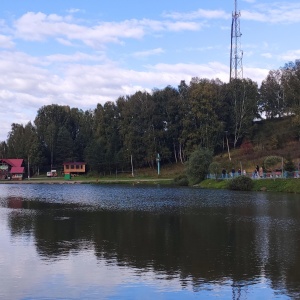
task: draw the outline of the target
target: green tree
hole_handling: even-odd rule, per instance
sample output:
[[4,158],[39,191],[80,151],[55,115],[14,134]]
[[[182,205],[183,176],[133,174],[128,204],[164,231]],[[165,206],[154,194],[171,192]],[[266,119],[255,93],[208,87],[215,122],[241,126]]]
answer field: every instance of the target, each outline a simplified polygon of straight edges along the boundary
[[58,132],[56,148],[55,150],[56,156],[56,163],[58,164],[62,164],[63,162],[67,162],[74,161],[74,143],[70,133],[65,126],[61,126]]
[[212,162],[209,166],[209,173],[214,175],[217,180],[217,176],[221,173],[221,168],[219,163],[217,162]]
[[295,62],[290,62],[288,63],[281,69],[282,73],[282,83],[284,95],[285,107],[285,113],[288,114],[292,114],[299,110],[300,106],[300,60],[296,60]]
[[0,158],[7,158],[8,156],[8,147],[6,142],[5,141],[1,141],[3,142],[0,142]]
[[196,184],[200,182],[205,179],[205,177],[208,173],[210,163],[211,164],[213,157],[213,155],[211,151],[207,149],[203,148],[202,148],[193,152],[190,157],[187,163],[187,166],[186,173],[190,183],[192,184]]
[[174,161],[178,162],[179,160],[183,161],[180,155],[180,143],[179,138],[182,127],[181,117],[182,105],[179,93],[177,89],[168,86],[161,90],[155,90],[153,93],[153,111],[150,115],[151,119],[149,123],[153,130],[153,143],[155,146],[151,154],[155,161],[156,152],[160,153],[163,159],[169,162]]
[[265,113],[266,118],[270,118],[281,117],[284,112],[284,99],[283,95],[284,95],[282,86],[281,81],[282,74],[280,70],[271,70],[266,78],[262,83],[260,89],[260,94],[259,109],[261,113]]
[[56,162],[56,154],[58,133],[60,128],[64,126],[69,129],[72,127],[70,113],[70,106],[61,106],[54,104],[50,105],[44,106],[38,110],[37,115],[34,122],[36,126],[38,135],[40,142],[45,148],[48,153],[48,159],[52,167]]
[[7,147],[8,145],[8,154],[9,158],[22,158],[26,157],[26,153],[25,149],[26,149],[25,129],[22,124],[13,123],[11,126],[11,130],[8,134]]
[[254,82],[250,79],[243,79],[241,80],[233,80],[228,84],[229,88],[229,92],[228,96],[230,97],[231,105],[230,104],[231,112],[231,123],[229,127],[230,128],[229,132],[233,135],[233,143],[234,149],[238,143],[245,135],[249,133],[250,129],[255,118],[259,118],[258,110],[258,106],[259,96],[257,83]]
[[29,123],[27,123],[24,129],[25,135],[25,158],[27,166],[31,166],[30,167],[31,170],[26,170],[30,173],[27,175],[31,176],[35,174],[35,173],[39,171],[39,167],[45,163],[45,159],[44,159],[42,146],[39,142],[39,140],[37,134],[36,129],[32,124],[30,121]]
[[189,154],[199,146],[207,148],[214,149],[219,141],[223,131],[223,126],[222,121],[219,120],[217,113],[218,107],[221,103],[220,94],[220,86],[223,84],[219,81],[212,81],[204,79],[193,78],[190,84],[188,95],[188,110],[184,116],[183,123],[183,134],[186,139],[186,144]]
[[291,156],[289,152],[284,163],[284,170],[290,172],[292,172],[296,170],[296,168]]

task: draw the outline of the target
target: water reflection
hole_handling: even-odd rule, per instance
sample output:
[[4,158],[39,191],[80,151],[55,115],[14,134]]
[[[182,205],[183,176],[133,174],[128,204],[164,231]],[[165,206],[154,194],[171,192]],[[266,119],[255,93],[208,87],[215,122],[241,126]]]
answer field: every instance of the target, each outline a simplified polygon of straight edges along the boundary
[[[285,295],[298,296],[300,291],[300,251],[299,228],[300,202],[292,195],[280,195],[257,193],[236,193],[225,191],[209,191],[189,189],[106,187],[89,186],[69,187],[62,187],[63,191],[56,187],[43,187],[51,190],[45,194],[36,187],[30,187],[28,193],[31,197],[26,197],[26,191],[22,190],[1,197],[0,205],[8,210],[7,221],[11,236],[15,238],[29,236],[33,239],[38,256],[48,262],[59,261],[74,255],[93,254],[98,261],[110,265],[132,270],[139,275],[152,272],[157,281],[178,279],[182,290],[191,283],[195,292],[209,290],[208,286],[230,287],[230,299],[249,299],[249,286],[257,285],[264,289],[268,284],[279,298]],[[34,198],[31,193],[32,188],[37,189]],[[88,272],[83,266],[83,272]]]

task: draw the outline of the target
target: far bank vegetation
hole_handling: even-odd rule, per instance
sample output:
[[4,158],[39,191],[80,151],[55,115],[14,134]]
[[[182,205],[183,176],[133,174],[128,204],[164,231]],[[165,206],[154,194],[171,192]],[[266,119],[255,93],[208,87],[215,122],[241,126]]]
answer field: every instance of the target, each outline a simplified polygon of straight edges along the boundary
[[[213,80],[194,78],[188,83],[181,81],[177,87],[168,86],[163,89],[155,89],[150,93],[138,90],[134,95],[121,96],[114,102],[99,104],[93,109],[87,111],[54,104],[41,107],[33,121],[25,125],[13,123],[7,139],[0,143],[0,155],[4,158],[25,158],[25,165],[30,161],[31,175],[40,170],[48,170],[50,166],[59,170],[64,161],[85,161],[90,173],[101,175],[111,175],[122,172],[131,174],[131,170],[141,168],[155,170],[157,166],[156,155],[160,154],[161,173],[162,177],[168,165],[185,165],[198,149],[207,149],[214,157],[212,161],[218,163],[220,168],[242,168],[251,173],[256,164],[262,165],[267,156],[284,157],[286,163],[288,159],[297,169],[300,156],[300,61],[296,60],[277,70],[271,70],[259,89],[257,83],[250,79],[234,80],[230,83],[224,83],[217,79]],[[204,178],[202,173],[197,178],[190,173],[186,178],[183,171],[178,173],[186,183],[187,177],[194,183]],[[218,165],[214,164],[214,172],[218,171]],[[209,165],[204,168],[209,170]]]

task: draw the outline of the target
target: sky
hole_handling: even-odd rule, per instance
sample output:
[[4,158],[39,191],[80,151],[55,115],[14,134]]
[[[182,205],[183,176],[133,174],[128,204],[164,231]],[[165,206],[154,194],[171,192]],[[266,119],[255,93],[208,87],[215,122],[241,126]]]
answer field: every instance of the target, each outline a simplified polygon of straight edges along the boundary
[[[1,2],[0,19],[0,141],[5,141],[13,123],[25,124],[35,119],[38,109],[45,105],[57,104],[66,105],[84,110],[95,109],[98,103],[103,104],[109,101],[115,101],[121,96],[131,95],[138,91],[146,91],[150,92],[154,89],[162,89],[169,85],[177,87],[183,79],[188,84],[193,77],[213,79],[219,78],[222,82],[228,82],[229,76],[231,19],[234,8],[234,0],[187,1],[165,0],[140,1],[136,0],[62,0],[43,1],[39,0],[10,0]],[[240,21],[241,45],[243,52],[243,70],[244,78],[250,78],[260,85],[270,70],[278,69],[288,62],[300,58],[299,26],[300,22],[300,2],[296,0],[271,1],[267,0],[238,0],[238,9],[241,13]]]

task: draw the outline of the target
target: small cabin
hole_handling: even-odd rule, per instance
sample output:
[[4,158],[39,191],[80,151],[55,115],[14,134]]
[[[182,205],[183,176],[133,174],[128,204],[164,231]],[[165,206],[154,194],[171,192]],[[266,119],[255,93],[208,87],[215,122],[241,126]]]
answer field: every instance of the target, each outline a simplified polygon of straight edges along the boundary
[[64,162],[63,165],[63,173],[66,174],[77,175],[84,174],[86,171],[86,163],[84,162]]
[[22,180],[25,172],[24,170],[23,163],[23,159],[0,159],[0,179],[3,180],[7,179],[16,180]]

